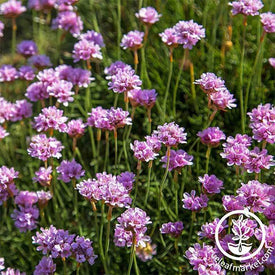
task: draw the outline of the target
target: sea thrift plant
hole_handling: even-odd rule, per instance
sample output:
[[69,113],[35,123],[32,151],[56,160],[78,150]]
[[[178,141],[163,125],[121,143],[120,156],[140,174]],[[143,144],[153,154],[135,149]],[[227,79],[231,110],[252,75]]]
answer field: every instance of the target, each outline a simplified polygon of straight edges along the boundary
[[199,211],[204,208],[207,207],[208,199],[206,195],[202,194],[199,196],[195,196],[196,194],[195,190],[192,190],[190,194],[186,192],[183,195],[183,201],[182,199],[183,204],[183,208],[193,211]]
[[258,0],[239,0],[231,2],[230,1],[229,5],[232,6],[232,13],[233,15],[242,14],[246,16],[250,15],[253,16],[257,15],[259,14],[259,10],[263,8],[264,5],[263,5],[262,1]]
[[202,143],[209,146],[213,147],[217,147],[219,144],[221,140],[225,140],[226,136],[225,135],[219,128],[220,127],[210,127],[197,134],[200,138]]
[[261,21],[263,28],[266,33],[274,33],[275,31],[275,14],[270,12],[266,12],[268,13],[263,13],[260,15],[261,19]]
[[153,7],[148,7],[144,8],[141,8],[138,13],[135,14],[136,17],[143,23],[147,25],[151,25],[157,22],[162,15],[157,12]]
[[24,12],[26,11],[26,7],[22,6],[22,5],[21,1],[10,0],[0,5],[0,14],[2,14],[6,17],[9,18],[13,18],[18,16]]
[[38,52],[37,46],[35,42],[31,40],[27,40],[23,41],[17,45],[17,52],[27,58],[28,57],[32,56],[37,54]]
[[222,185],[223,187],[223,182],[216,177],[215,175],[210,175],[206,174],[202,177],[199,177],[199,182],[202,183],[202,186],[205,191],[210,194],[216,193],[220,193],[221,191]]
[[164,234],[168,234],[175,238],[180,236],[182,232],[184,227],[182,222],[179,221],[174,223],[172,222],[168,222],[170,223],[163,224],[160,230],[161,233]]
[[70,163],[70,161],[63,160],[60,165],[60,166],[57,167],[57,171],[59,174],[58,179],[63,181],[67,183],[74,179],[79,179],[85,175],[85,171],[83,169],[82,171],[82,166],[73,159]]
[[51,185],[52,175],[52,168],[50,165],[48,168],[42,167],[40,167],[38,171],[35,172],[35,177],[33,177],[33,181],[36,182],[37,182],[42,186],[49,186]]

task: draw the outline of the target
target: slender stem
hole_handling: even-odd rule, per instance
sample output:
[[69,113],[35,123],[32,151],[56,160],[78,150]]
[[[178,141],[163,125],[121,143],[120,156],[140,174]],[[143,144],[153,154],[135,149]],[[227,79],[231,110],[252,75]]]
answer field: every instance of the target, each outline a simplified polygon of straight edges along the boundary
[[106,235],[105,248],[105,258],[107,262],[109,248],[110,238],[110,230],[111,226],[112,210],[113,209],[110,205],[108,209],[107,219],[108,223],[107,224],[107,231]]
[[128,91],[125,91],[124,94],[125,110],[128,111],[129,100],[128,95]]
[[106,131],[105,134],[105,140],[106,144],[105,153],[104,168],[104,171],[106,171],[108,162],[109,154],[109,131]]
[[190,228],[189,231],[188,242],[188,246],[190,246],[192,235],[194,223],[196,216],[196,212],[192,211],[191,222]]
[[236,165],[235,167],[236,171],[236,175],[237,179],[235,186],[235,195],[237,190],[238,189],[239,183],[239,174],[240,176],[239,170],[239,166]]
[[206,163],[205,174],[207,174],[209,169],[209,162],[210,158],[211,148],[209,145],[206,152]]
[[137,264],[136,255],[136,245],[134,248],[134,264],[136,275],[137,275],[141,274],[139,273],[139,269]]
[[134,199],[132,205],[134,206],[136,201],[138,190],[138,183],[141,167],[141,162],[142,161],[138,160],[137,169],[137,173],[135,181],[135,190]]
[[66,258],[62,259],[63,263],[63,274],[66,275],[67,275],[66,261],[65,259]]
[[145,199],[145,207],[147,204],[148,199],[150,188],[150,181],[151,177],[152,165],[153,164],[152,160],[151,160],[148,165],[148,174],[147,185],[147,189]]
[[[77,190],[75,190],[74,191],[74,210],[77,223],[78,221],[78,194]],[[73,188],[75,189],[76,185],[76,180],[74,177],[72,180]]]
[[196,110],[197,113],[198,111],[198,107],[196,97],[196,93],[194,81],[195,81],[194,76],[194,67],[192,62],[190,62],[190,74],[191,86],[192,98],[195,110]]
[[136,74],[137,72],[137,68],[139,61],[138,60],[138,56],[137,49],[135,49],[134,52],[134,66]]
[[166,109],[168,96],[170,88],[171,80],[173,72],[173,60],[170,60],[169,72],[167,84],[165,94],[163,105],[163,110],[164,116],[163,118],[165,121]]
[[12,17],[12,55],[14,58],[16,46],[16,30],[17,32],[16,18],[14,17]]
[[131,270],[133,262],[135,250],[135,235],[133,238],[133,243],[131,249],[130,259],[128,269],[127,275],[130,275],[131,274]]
[[114,129],[114,134],[115,148],[115,169],[116,173],[118,172],[117,169],[118,153],[118,149],[117,134],[117,129]]
[[151,108],[148,108],[147,110],[148,124],[148,133],[150,136],[151,132],[151,125],[152,121],[151,116]]
[[120,53],[120,49],[121,33],[121,0],[118,0],[117,3],[117,57],[119,61],[121,56]]
[[175,170],[174,175],[173,182],[174,180],[175,196],[175,213],[178,219],[178,172],[179,171]]

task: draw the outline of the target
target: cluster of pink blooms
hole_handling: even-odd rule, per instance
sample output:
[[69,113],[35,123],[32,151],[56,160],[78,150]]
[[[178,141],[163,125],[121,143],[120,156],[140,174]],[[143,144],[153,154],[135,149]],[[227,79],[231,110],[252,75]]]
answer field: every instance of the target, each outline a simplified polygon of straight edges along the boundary
[[169,234],[171,236],[176,238],[180,236],[182,232],[184,227],[183,228],[183,223],[180,221],[176,222],[169,222],[161,225],[160,232],[163,234]]
[[76,119],[68,122],[67,127],[67,132],[70,137],[75,138],[79,138],[84,135],[86,125],[83,123],[82,119]]
[[35,172],[35,177],[33,177],[33,181],[36,182],[37,182],[42,186],[50,186],[52,177],[52,175],[51,175],[53,171],[51,166],[47,167],[49,168],[41,167],[40,167],[38,171]]
[[62,156],[60,152],[61,152],[64,147],[65,146],[62,146],[61,142],[52,137],[48,138],[45,134],[39,134],[41,135],[36,135],[31,138],[30,146],[27,150],[29,154],[30,155],[43,161],[47,161],[50,157],[59,158]]
[[[201,230],[203,231],[198,232],[198,236],[201,238],[207,238],[211,240],[214,240],[215,238],[215,232],[218,224],[220,220],[217,218],[211,223],[207,223],[203,225],[202,224]],[[219,228],[219,234],[226,228],[228,227],[226,219],[221,225]]]
[[69,232],[62,229],[57,229],[52,225],[47,229],[41,228],[41,233],[36,232],[36,236],[32,236],[33,244],[38,244],[37,251],[42,251],[43,255],[49,255],[53,258],[67,258],[71,257],[75,259],[77,263],[82,263],[88,261],[90,265],[93,265],[97,257],[94,253],[92,245],[92,241],[83,237],[79,236],[75,236],[74,234],[69,234]]
[[152,259],[154,255],[158,254],[157,253],[156,248],[157,247],[156,244],[151,244],[151,241],[147,241],[149,242],[146,242],[146,246],[145,247],[141,246],[138,246],[136,249],[136,254],[138,257],[142,262],[146,262]]
[[159,34],[159,35],[161,38],[163,43],[164,43],[169,47],[177,47],[178,45],[178,36],[177,36],[174,28],[168,28],[164,30],[165,31]]
[[221,140],[225,140],[226,138],[225,134],[218,128],[220,127],[210,127],[202,131],[198,132],[198,134],[197,134],[200,138],[201,142],[206,145],[212,147],[217,147],[220,143]]
[[35,55],[31,57],[28,60],[29,65],[31,65],[40,70],[44,69],[44,68],[52,66],[52,64],[49,57],[45,55]]
[[118,223],[115,227],[114,238],[115,245],[121,247],[128,246],[126,247],[131,247],[132,245],[144,247],[146,246],[146,242],[150,242],[150,237],[145,234],[147,230],[147,224],[151,224],[150,217],[147,216],[146,212],[139,208],[135,207],[136,208],[129,208],[117,218]]
[[65,183],[69,182],[74,179],[79,179],[85,175],[85,171],[81,168],[83,167],[73,159],[72,161],[63,160],[60,165],[56,169],[59,174],[58,179],[64,181]]
[[28,3],[28,7],[29,9],[33,9],[37,11],[45,11],[43,12],[48,13],[54,6],[57,2],[57,0],[29,0]]
[[26,65],[26,66],[25,65],[21,66],[18,70],[18,75],[21,80],[25,80],[30,81],[34,79],[35,77],[35,69],[30,66]]
[[0,140],[4,139],[5,137],[9,135],[9,134],[1,125],[0,128]]
[[31,104],[25,100],[19,100],[14,103],[5,100],[4,98],[0,97],[0,123],[3,123],[7,121],[12,121],[14,122],[19,121],[25,118],[28,118],[32,116],[32,104]]
[[215,110],[220,110],[225,111],[226,107],[230,109],[236,107],[235,100],[233,94],[231,94],[225,86],[223,80],[212,73],[203,73],[200,79],[197,80],[193,83],[200,85],[201,89],[207,94],[208,98],[208,106],[213,108]]
[[120,46],[124,49],[129,49],[134,51],[142,47],[143,38],[144,36],[144,32],[142,32],[135,30],[136,31],[131,31],[124,35],[123,35]]
[[223,182],[216,177],[215,175],[210,175],[206,174],[202,177],[199,177],[199,182],[202,183],[203,190],[204,190],[209,194],[221,193],[220,192],[223,185]]
[[77,62],[81,60],[93,61],[102,59],[101,47],[104,46],[102,35],[98,33],[92,30],[93,31],[89,31],[86,33],[79,36],[80,40],[74,46],[73,54],[74,62]]
[[151,25],[156,23],[162,15],[157,12],[153,7],[148,7],[144,8],[141,8],[138,13],[135,13],[135,15],[140,21],[146,25]]
[[261,0],[238,0],[236,1],[230,2],[229,5],[232,6],[232,13],[233,15],[242,14],[246,16],[250,15],[253,16],[257,15],[259,14],[259,10],[263,8],[264,5],[263,4]]
[[270,12],[266,12],[268,13],[263,13],[260,15],[261,19],[261,21],[263,28],[266,33],[274,33],[275,31],[275,14]]
[[31,40],[27,40],[23,41],[17,45],[17,52],[27,58],[37,54],[38,52],[37,46],[35,42]]
[[101,200],[109,206],[112,207],[129,207],[132,201],[130,194],[134,180],[132,173],[128,174],[124,174],[129,172],[124,173],[117,177],[107,173],[103,171],[103,173],[96,173],[96,179],[91,179],[85,180],[76,185],[76,189],[78,190],[80,194],[90,201],[94,202],[101,201]]
[[8,1],[0,5],[0,14],[2,14],[7,18],[13,18],[17,17],[21,14],[26,11],[26,7],[22,6],[22,5],[21,1],[11,0]]
[[193,211],[199,211],[202,209],[207,207],[208,199],[208,197],[204,194],[200,194],[200,196],[196,196],[196,194],[195,190],[192,190],[190,194],[186,192],[183,195],[183,208]]
[[106,77],[107,80],[111,79],[114,74],[115,76],[120,69],[123,70],[132,70],[132,67],[129,65],[121,61],[115,61],[117,62],[113,62],[110,66],[105,68],[104,71],[104,72],[107,76]]
[[2,65],[0,68],[0,82],[11,82],[17,79],[18,77],[17,69],[10,65]]
[[39,262],[36,266],[33,274],[35,275],[48,274],[54,274],[54,273],[56,270],[56,264],[54,264],[54,263],[51,256],[48,257],[44,256]]
[[260,104],[257,108],[252,109],[252,111],[248,113],[251,122],[250,125],[249,125],[253,132],[253,139],[257,140],[258,142],[265,141],[271,144],[275,143],[275,108],[274,106],[270,104],[266,104],[264,105]]

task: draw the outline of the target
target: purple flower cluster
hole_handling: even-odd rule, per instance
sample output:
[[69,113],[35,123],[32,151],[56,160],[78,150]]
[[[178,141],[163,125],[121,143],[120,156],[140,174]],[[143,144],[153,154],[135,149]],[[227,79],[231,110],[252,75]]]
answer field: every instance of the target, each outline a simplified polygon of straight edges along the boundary
[[132,201],[132,200],[129,194],[130,189],[132,186],[134,179],[132,178],[126,181],[120,180],[125,176],[121,174],[118,178],[110,174],[104,173],[96,173],[96,179],[91,179],[85,180],[76,185],[76,188],[82,196],[91,201],[96,202],[101,200],[105,203],[111,207],[129,207]]
[[120,44],[123,49],[129,49],[134,51],[142,47],[143,38],[144,36],[144,32],[142,32],[135,30],[136,31],[131,31],[123,36]]
[[48,257],[44,256],[36,266],[33,274],[36,275],[42,275],[40,274],[47,275],[54,274],[54,273],[56,270],[56,264],[54,264],[54,263],[51,256]]
[[11,0],[8,1],[0,5],[0,14],[2,14],[7,18],[13,18],[17,17],[21,14],[26,11],[26,7],[22,6],[22,5],[21,1]]
[[61,132],[66,132],[67,128],[66,122],[68,118],[64,116],[63,115],[63,111],[58,109],[54,106],[50,106],[50,107],[42,109],[42,113],[41,113],[36,117],[34,119],[33,127],[39,132],[45,132],[52,129]]
[[124,70],[128,71],[133,69],[132,68],[130,65],[124,63],[124,62],[121,61],[117,61],[113,63],[108,67],[107,66],[104,70],[104,72],[107,76],[106,75],[106,79],[111,79],[113,75],[116,75],[119,70]]
[[180,236],[182,232],[184,227],[183,228],[183,223],[180,221],[176,222],[171,222],[163,224],[162,225],[160,229],[160,232],[163,234],[167,234],[171,235],[171,236],[176,238]]
[[134,153],[134,156],[137,160],[142,161],[148,162],[155,159],[158,154],[153,150],[152,146],[145,141],[141,141],[135,140],[133,144],[130,144],[131,151],[132,149]]
[[201,182],[204,190],[208,193],[211,194],[220,193],[221,189],[223,185],[223,182],[216,177],[215,175],[210,175],[206,174],[202,177],[199,177],[199,182]]
[[1,275],[26,275],[26,274],[25,272],[21,272],[17,269],[11,268],[9,267],[5,270],[7,271],[3,271],[2,270]]
[[135,14],[135,15],[140,21],[146,25],[151,25],[156,23],[162,15],[157,12],[153,7],[148,7],[144,8],[141,8],[138,13]]
[[18,75],[20,79],[28,81],[32,81],[35,77],[35,70],[30,66],[21,66],[18,71]]
[[37,191],[36,193],[38,201],[38,204],[40,208],[43,208],[47,206],[49,200],[52,199],[52,195],[50,191]]
[[129,92],[129,98],[130,102],[133,107],[142,106],[143,106],[148,109],[151,109],[155,104],[157,98],[157,94],[155,90],[156,89],[148,90],[134,89]]
[[233,218],[232,223],[233,221],[232,231],[233,231],[235,235],[247,237],[249,237],[249,238],[253,236],[258,225],[256,221],[255,220],[247,219],[249,218],[245,219],[241,218],[242,219],[234,220]]
[[57,171],[60,175],[59,174],[58,179],[63,181],[66,183],[67,183],[74,179],[79,179],[85,175],[85,171],[81,168],[83,167],[73,159],[72,161],[63,160],[60,165],[60,166],[57,167]]
[[263,26],[264,31],[267,33],[274,33],[275,31],[275,14],[270,12],[266,12],[268,13],[262,13],[260,16],[261,18],[261,22]]
[[14,179],[18,178],[19,172],[15,171],[15,170],[12,166],[12,168],[5,167],[7,166],[4,166],[0,167],[0,191],[1,191],[7,188],[9,184],[14,184]]
[[50,67],[52,64],[49,57],[45,55],[36,55],[34,56],[33,56],[28,59],[28,63],[33,66],[40,70],[47,67]]
[[[207,223],[203,225],[202,224],[201,230],[203,231],[198,232],[198,236],[201,238],[205,237],[211,240],[215,240],[215,234],[216,228],[220,220],[217,218],[211,223]],[[226,228],[228,227],[226,219],[221,225],[219,228],[219,234]]]
[[37,54],[38,52],[37,46],[35,42],[31,40],[27,40],[23,41],[17,45],[17,52],[27,58]]
[[93,31],[95,30],[90,30],[85,33],[80,35],[80,39],[82,40],[86,40],[90,42],[92,42],[97,45],[101,47],[105,47],[102,35],[100,33]]
[[[179,170],[177,171],[181,172],[182,168],[186,166],[187,165],[191,165],[193,164],[192,159],[193,161],[193,156],[189,155],[183,150],[179,150],[175,151],[176,150],[170,150],[169,166],[168,170],[170,171],[175,170]],[[167,162],[167,155],[161,158],[161,162],[162,162],[166,163],[162,166],[165,168],[166,168]]]
[[200,138],[202,143],[208,146],[213,147],[217,147],[219,144],[221,140],[225,140],[226,138],[225,134],[218,128],[220,127],[210,127],[202,131],[198,132],[198,134],[197,134]]
[[28,3],[28,7],[29,9],[33,9],[37,11],[45,11],[43,12],[48,13],[54,6],[57,2],[57,0],[29,0]]
[[136,208],[129,208],[117,218],[118,224],[116,224],[114,236],[114,241],[116,246],[122,247],[126,246],[129,247],[133,245],[137,246],[146,247],[146,242],[150,241],[150,237],[145,235],[147,229],[147,225],[151,223],[150,219],[151,218],[147,216],[146,212],[139,208],[135,207]]
[[17,69],[10,65],[2,65],[0,68],[0,82],[11,82],[17,79],[18,78],[18,74]]
[[205,93],[209,94],[221,91],[222,90],[225,88],[225,81],[218,77],[213,73],[207,72],[209,73],[203,73],[201,76],[201,78],[195,81],[194,84],[198,84]]
[[258,142],[265,141],[272,144],[275,142],[275,108],[274,106],[270,104],[266,104],[264,105],[260,104],[257,108],[252,109],[252,111],[248,113],[248,114],[250,118],[250,125],[249,125],[253,132],[253,139],[257,140]]
[[76,238],[74,234],[69,234],[69,232],[62,229],[57,229],[52,225],[47,229],[41,228],[41,233],[36,232],[36,236],[32,236],[33,243],[38,245],[37,250],[42,252],[44,255],[49,254],[53,258],[67,258],[71,257],[75,258],[78,263],[82,263],[83,262],[88,261],[90,265],[93,265],[95,260],[98,257],[94,253],[91,241],[80,236],[76,236]]
[[48,158],[52,157],[56,158],[60,158],[62,156],[60,152],[61,152],[64,147],[62,146],[61,142],[52,137],[48,138],[45,134],[39,134],[41,135],[36,135],[31,138],[31,142],[29,147],[27,150],[29,154],[30,155],[43,161],[47,161]]
[[52,168],[50,165],[48,168],[40,167],[38,171],[35,172],[36,177],[33,177],[33,181],[36,182],[40,182],[38,183],[42,186],[49,186],[51,185],[52,173]]
[[195,196],[196,194],[195,190],[192,190],[190,194],[186,192],[183,195],[183,208],[186,209],[193,211],[199,211],[204,208],[207,207],[208,199],[208,197],[204,194],[199,195],[201,196]]
[[85,127],[87,126],[83,123],[82,119],[76,119],[68,122],[67,127],[67,131],[66,131],[70,137],[75,138],[79,138],[84,135]]
[[261,0],[238,0],[236,1],[230,2],[229,5],[232,6],[232,13],[233,15],[242,14],[246,16],[250,15],[253,16],[257,15],[259,14],[259,10],[264,6]]
[[169,47],[177,47],[178,45],[178,36],[177,36],[175,31],[174,28],[168,28],[164,30],[165,31],[159,34],[159,35],[161,38],[163,43],[164,43]]
[[152,259],[154,257],[152,256],[157,254],[156,247],[157,247],[156,244],[151,244],[151,241],[147,241],[149,242],[146,242],[146,246],[145,247],[141,246],[138,246],[136,249],[136,254],[141,261],[146,262]]

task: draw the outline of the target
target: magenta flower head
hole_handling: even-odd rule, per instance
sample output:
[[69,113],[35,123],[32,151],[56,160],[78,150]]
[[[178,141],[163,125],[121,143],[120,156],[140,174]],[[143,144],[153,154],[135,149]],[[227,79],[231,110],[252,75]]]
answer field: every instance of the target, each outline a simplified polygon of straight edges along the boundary
[[184,227],[183,228],[183,223],[180,221],[176,222],[171,222],[163,224],[162,225],[160,229],[160,232],[163,234],[168,234],[173,237],[176,238],[180,236],[182,232]]
[[61,29],[65,31],[69,32],[74,36],[75,36],[79,35],[83,28],[83,23],[80,16],[77,15],[76,12],[72,11],[60,11],[57,16],[52,22],[52,28],[55,29]]
[[5,167],[7,166],[4,166],[0,167],[0,191],[4,189],[9,185],[14,183],[14,179],[17,178],[18,178],[19,172],[15,171],[15,170],[12,166],[12,168]]
[[223,185],[223,182],[216,177],[215,175],[210,175],[206,174],[202,177],[199,177],[199,182],[202,183],[203,188],[207,193],[211,194],[215,193],[219,193],[221,192],[220,188],[221,189]]
[[225,134],[218,128],[220,127],[210,127],[200,132],[199,131],[197,135],[200,137],[202,143],[208,146],[213,147],[217,147],[220,143],[221,140],[225,140],[226,138]]
[[88,113],[89,116],[87,120],[87,125],[98,129],[107,130],[113,130],[110,124],[108,117],[108,110],[106,109],[104,109],[100,106],[99,106],[95,108],[92,108],[91,113]]
[[182,44],[184,49],[185,48],[192,49],[197,43],[200,40],[205,37],[205,30],[202,25],[197,24],[197,23],[192,20],[189,21],[179,21],[174,27],[175,32],[178,38],[178,44]]
[[156,244],[151,244],[151,241],[147,241],[145,247],[140,246],[136,248],[136,254],[139,259],[143,262],[146,262],[152,259],[155,254],[156,256],[157,252],[156,250],[157,246]]
[[146,25],[151,25],[156,23],[162,15],[157,12],[153,7],[148,7],[144,8],[141,8],[138,13],[135,13],[135,15],[140,21]]
[[[182,168],[188,165],[192,165],[193,164],[192,159],[193,161],[193,156],[189,155],[183,150],[179,150],[175,151],[176,150],[170,150],[169,168],[168,169],[169,171],[176,170],[180,173],[181,173]],[[167,162],[167,153],[166,156],[165,156],[161,158],[161,162],[162,162],[166,163],[162,166],[165,168],[166,168]]]
[[50,165],[48,168],[42,167],[40,167],[38,171],[35,172],[35,177],[33,177],[33,181],[36,182],[37,182],[42,186],[49,186],[51,185],[52,173],[52,168]]
[[156,89],[151,89],[153,90],[140,90],[140,92],[138,94],[137,100],[139,103],[141,105],[148,109],[151,109],[155,104],[157,98],[157,94],[155,90]]
[[224,89],[220,91],[215,93],[210,94],[210,98],[213,104],[213,108],[216,109],[224,111],[227,109],[225,108],[231,109],[236,107],[237,106],[234,102],[237,100],[234,97],[234,95],[230,93],[227,89]]
[[15,198],[15,204],[25,207],[30,207],[34,204],[38,202],[37,194],[34,192],[24,191],[20,191],[20,192]]
[[93,31],[95,30],[90,30],[85,33],[80,35],[80,39],[82,40],[86,40],[90,42],[92,42],[100,47],[104,47],[105,46],[104,43],[102,35],[100,33]]
[[32,115],[32,104],[30,103],[26,100],[17,100],[14,105],[14,111],[12,121],[19,121],[25,118],[31,117]]
[[49,95],[47,91],[47,87],[41,82],[37,82],[33,83],[28,87],[26,92],[25,95],[29,100],[35,102],[39,100],[43,100],[49,98]]
[[37,79],[44,84],[46,88],[53,84],[54,82],[58,82],[59,80],[58,73],[52,68],[48,68],[50,69],[45,69],[37,74]]
[[67,129],[66,122],[68,118],[63,116],[63,110],[58,109],[54,106],[50,106],[50,107],[42,109],[42,113],[40,114],[36,117],[34,119],[33,127],[39,132],[45,132],[49,130],[56,130],[60,132],[66,132]]
[[159,141],[158,137],[153,134],[149,136],[145,136],[146,142],[152,149],[155,153],[158,153],[161,149],[162,144],[160,140]]
[[0,128],[0,141],[3,139],[7,136],[9,136],[9,134],[1,125]]
[[74,62],[77,62],[81,60],[100,60],[103,58],[100,50],[100,46],[99,45],[89,41],[85,40],[81,40],[74,45],[73,56]]
[[224,209],[229,212],[231,211],[238,210],[243,210],[245,205],[246,201],[243,197],[230,195],[224,195],[222,199]]
[[183,131],[186,130],[182,127],[178,127],[180,126],[174,123],[176,122],[173,122],[169,123],[165,123],[164,125],[160,126],[158,126],[157,130],[154,131],[154,134],[165,146],[170,147],[177,147],[179,143],[180,144],[186,143],[186,138],[187,134]]
[[60,166],[57,167],[57,171],[59,174],[58,179],[63,181],[66,183],[67,183],[74,179],[79,179],[86,174],[84,170],[82,170],[82,166],[73,159],[71,162],[66,160],[63,160],[60,165]]
[[125,49],[129,49],[134,51],[142,47],[143,38],[144,36],[144,32],[142,32],[135,30],[136,31],[131,31],[123,36],[121,42],[121,46],[125,51]]
[[0,271],[4,269],[5,269],[4,260],[4,258],[0,258]]
[[232,13],[233,15],[242,14],[246,16],[250,15],[253,16],[257,15],[259,14],[259,10],[263,8],[264,5],[263,5],[262,1],[258,0],[239,0],[231,2],[230,1],[229,5],[232,6]]
[[49,86],[47,87],[47,91],[51,97],[52,96],[55,97],[60,104],[61,102],[64,106],[68,106],[68,103],[73,101],[75,99],[71,96],[75,94],[72,90],[73,86],[74,85],[70,82],[64,80],[60,80],[53,83]]
[[36,135],[31,138],[31,142],[29,147],[27,151],[31,156],[39,159],[43,161],[47,161],[48,158],[52,157],[56,158],[60,158],[62,156],[60,152],[61,152],[64,147],[65,146],[62,146],[61,142],[52,137],[48,138],[45,134],[39,134],[41,135]]
[[47,206],[49,200],[52,199],[52,195],[50,191],[37,191],[36,193],[38,200],[38,204],[40,208],[43,208]]
[[142,161],[148,162],[155,159],[158,154],[154,152],[153,148],[147,143],[148,142],[135,140],[133,144],[130,144],[130,147],[133,152],[134,152],[134,156],[137,160]]
[[95,78],[91,77],[91,73],[90,71],[79,68],[72,68],[72,70],[70,70],[69,74],[66,80],[79,87],[83,87],[87,88],[91,81],[95,80]]
[[11,82],[17,79],[18,78],[18,74],[17,69],[10,65],[2,65],[0,68],[0,83],[3,82]]
[[7,18],[13,18],[17,17],[22,13],[26,11],[26,7],[22,6],[22,5],[21,1],[10,0],[0,5],[0,14],[2,14]]
[[20,79],[28,81],[32,81],[35,77],[35,70],[30,66],[21,66],[18,71],[18,75]]
[[40,70],[45,68],[48,67],[52,66],[51,62],[49,57],[45,55],[37,55],[33,56],[28,59],[28,63],[33,66]]
[[31,56],[36,55],[38,52],[37,46],[35,42],[31,40],[26,40],[24,41],[23,41],[17,45],[17,50],[18,54],[20,54],[27,58]]
[[82,120],[83,119],[76,119],[68,122],[67,127],[67,132],[70,137],[75,138],[79,138],[83,136],[84,135],[85,127],[86,127]]
[[0,37],[3,37],[3,31],[5,27],[4,23],[0,20]]
[[178,45],[178,36],[177,36],[174,28],[168,28],[164,30],[165,31],[159,34],[159,35],[161,38],[163,43],[167,45],[169,47],[177,47]]
[[135,108],[139,106],[141,106],[140,99],[139,101],[140,95],[140,93],[143,91],[139,89],[133,89],[128,92],[128,97],[132,107]]
[[112,78],[112,76],[117,74],[120,69],[123,70],[132,70],[132,67],[130,65],[123,63],[125,62],[119,61],[117,61],[113,63],[108,67],[107,67],[104,69],[104,73],[107,75],[106,78],[108,80]]
[[201,196],[195,196],[196,194],[195,190],[192,190],[190,194],[186,192],[183,196],[183,208],[193,211],[199,211],[204,208],[207,207],[208,199],[208,197],[204,194],[199,195]]
[[270,12],[266,12],[268,13],[263,13],[260,15],[261,19],[261,21],[263,28],[266,33],[274,33],[275,31],[275,14]]
[[[218,224],[219,220],[217,217],[212,223],[207,223],[203,225],[202,224],[201,230],[203,231],[198,232],[198,236],[201,238],[205,237],[211,240],[215,240],[215,231]],[[221,225],[219,228],[219,234],[226,228],[228,227],[226,219]]]
[[272,144],[275,142],[275,108],[274,106],[270,104],[266,104],[264,105],[260,104],[257,108],[255,108],[250,112],[248,114],[250,118],[250,122],[251,122],[249,126],[252,130],[253,132],[253,139],[257,140],[258,142],[265,141]]
[[275,68],[275,58],[269,58],[268,60],[270,65],[274,68]]
[[142,86],[142,82],[140,79],[138,75],[136,75],[134,70],[129,70],[119,69],[116,74],[112,75],[111,80],[108,84],[109,88],[107,89],[111,89],[116,93],[120,93],[127,92],[134,89],[140,89],[141,84]]
[[125,172],[121,173],[121,174],[117,176],[117,181],[121,183],[128,191],[131,191],[132,190],[133,184],[135,181],[135,174],[131,172]]
[[110,108],[112,109],[108,110],[107,115],[108,122],[112,130],[119,129],[117,128],[122,128],[126,125],[130,125],[132,124],[132,120],[129,116],[129,112],[128,111],[124,111],[120,108],[116,108],[112,107]]
[[54,263],[51,256],[48,257],[44,256],[36,266],[33,274],[35,275],[48,274],[54,274],[56,270],[56,264],[54,264]]

